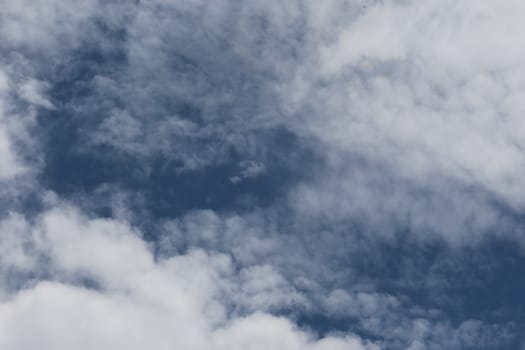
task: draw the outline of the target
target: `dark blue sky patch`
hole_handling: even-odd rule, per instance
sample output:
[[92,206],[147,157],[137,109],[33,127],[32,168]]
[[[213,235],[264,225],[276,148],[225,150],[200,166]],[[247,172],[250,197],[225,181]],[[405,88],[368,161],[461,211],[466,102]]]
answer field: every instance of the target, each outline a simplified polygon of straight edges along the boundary
[[[124,29],[109,27],[100,19],[94,25],[96,35],[87,38],[85,43],[51,69],[46,78],[52,81],[50,97],[58,109],[40,112],[39,127],[45,154],[45,166],[40,178],[43,184],[61,195],[70,196],[81,194],[84,199],[101,185],[111,184],[125,191],[137,192],[146,200],[146,210],[157,216],[176,216],[187,210],[208,208],[221,211],[250,206],[267,205],[286,192],[286,187],[307,174],[301,169],[316,158],[308,144],[303,145],[294,133],[279,125],[259,127],[261,116],[275,114],[272,92],[266,86],[270,78],[263,67],[258,68],[246,62],[231,47],[213,48],[222,41],[211,41],[211,48],[203,42],[191,43],[179,33],[158,32],[173,40],[156,55],[163,59],[161,68],[148,61],[138,68],[130,63],[128,34]],[[107,123],[116,113],[124,114],[132,125],[134,134],[127,136],[117,129],[108,134]],[[243,161],[259,162],[264,168],[264,173],[236,182],[231,180],[243,170],[239,165]],[[196,169],[186,169],[188,160],[194,158],[204,163]],[[117,121],[110,125],[117,128],[122,125]],[[98,42],[112,42],[112,47]],[[206,33],[195,32],[198,38]],[[191,21],[191,17],[184,17],[184,21]]]
[[[456,325],[467,319],[475,319],[490,323],[511,322],[524,325],[525,307],[522,296],[525,291],[525,280],[520,271],[525,263],[525,258],[520,248],[511,241],[491,236],[469,247],[450,247],[446,242],[439,240],[423,242],[419,241],[409,234],[404,233],[398,235],[396,239],[385,241],[379,241],[372,239],[365,243],[359,243],[361,248],[352,254],[347,263],[350,269],[347,281],[341,280],[336,283],[340,287],[354,289],[356,280],[362,282],[367,280],[375,286],[375,290],[394,296],[415,308],[438,310]],[[339,264],[338,272],[344,269],[344,264]]]
[[264,157],[265,170],[262,174],[236,182],[231,180],[242,170],[238,164],[243,159],[232,150],[228,163],[195,170],[181,170],[180,163],[169,159],[160,158],[146,161],[118,151],[110,147],[99,146],[95,151],[83,152],[75,149],[74,130],[60,130],[55,137],[50,139],[45,168],[41,176],[41,181],[58,194],[71,198],[80,194],[85,199],[100,186],[109,184],[127,192],[137,192],[145,199],[145,209],[155,217],[176,217],[189,210],[199,209],[228,210],[242,210],[271,204],[274,200],[284,195],[291,184],[308,175],[299,170],[298,163],[305,165],[314,161],[313,155],[301,147],[294,135],[287,132],[277,130],[269,133],[267,140],[269,152]]

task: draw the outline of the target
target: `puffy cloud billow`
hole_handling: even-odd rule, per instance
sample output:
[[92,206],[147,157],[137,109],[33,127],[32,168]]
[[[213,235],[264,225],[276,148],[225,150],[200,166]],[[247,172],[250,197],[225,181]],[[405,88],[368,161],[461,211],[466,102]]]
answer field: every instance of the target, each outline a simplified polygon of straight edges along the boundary
[[525,50],[520,43],[525,7],[520,1],[303,0],[277,1],[183,0],[121,1],[5,0],[0,9],[0,348],[9,350],[42,349],[315,349],[518,349],[525,346],[524,266],[525,124],[524,114]]

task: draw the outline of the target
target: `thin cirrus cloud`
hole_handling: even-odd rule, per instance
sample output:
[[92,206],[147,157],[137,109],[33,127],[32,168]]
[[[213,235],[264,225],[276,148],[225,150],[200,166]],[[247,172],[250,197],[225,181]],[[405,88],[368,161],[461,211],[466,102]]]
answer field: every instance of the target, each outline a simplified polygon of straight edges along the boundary
[[518,272],[522,265],[523,157],[522,93],[525,51],[519,45],[525,8],[519,1],[488,2],[426,1],[297,1],[281,2],[185,1],[115,2],[7,1],[0,11],[0,282],[0,347],[8,349],[180,348],[191,349],[359,349],[516,348],[521,345],[525,304],[520,300],[525,282]]

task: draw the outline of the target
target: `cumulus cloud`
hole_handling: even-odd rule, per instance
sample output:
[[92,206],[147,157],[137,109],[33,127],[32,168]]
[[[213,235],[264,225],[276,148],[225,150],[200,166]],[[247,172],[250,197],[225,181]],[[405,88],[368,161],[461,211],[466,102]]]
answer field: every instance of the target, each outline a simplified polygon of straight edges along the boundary
[[[12,264],[20,268],[35,269],[29,262],[35,252],[23,250],[21,240],[29,240],[45,257],[51,280],[35,281],[32,285],[13,292],[5,291],[0,306],[0,344],[7,349],[30,349],[37,345],[47,349],[66,349],[72,346],[86,349],[124,347],[134,349],[149,347],[165,348],[182,347],[193,349],[265,349],[269,347],[280,349],[374,349],[374,345],[364,343],[354,336],[330,336],[317,340],[313,335],[299,329],[287,319],[257,312],[240,317],[229,318],[227,308],[217,299],[218,293],[234,274],[229,257],[219,254],[210,254],[197,250],[167,259],[156,260],[138,232],[125,223],[109,219],[87,219],[73,208],[59,207],[42,214],[34,225],[25,222],[24,217],[16,216],[2,222],[2,264]],[[265,293],[257,290],[270,288],[273,283],[267,284],[259,279],[280,279],[267,274],[261,275],[261,267],[244,271],[241,278],[249,280],[243,283],[252,295],[246,296],[257,303],[266,302]]]

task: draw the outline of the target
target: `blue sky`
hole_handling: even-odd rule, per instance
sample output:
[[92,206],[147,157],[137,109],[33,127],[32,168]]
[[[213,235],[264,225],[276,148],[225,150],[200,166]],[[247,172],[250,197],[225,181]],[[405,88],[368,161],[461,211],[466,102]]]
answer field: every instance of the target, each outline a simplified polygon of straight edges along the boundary
[[0,349],[251,349],[313,350],[364,349],[522,349],[524,345],[525,308],[524,294],[525,126],[524,116],[525,51],[520,44],[525,7],[520,1],[372,1],[334,0],[248,1],[154,0],[150,1],[44,0],[6,0],[0,11]]

